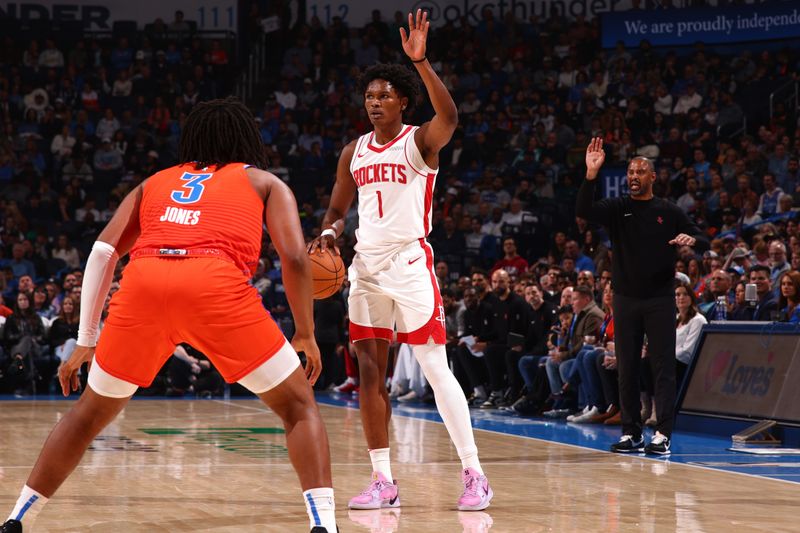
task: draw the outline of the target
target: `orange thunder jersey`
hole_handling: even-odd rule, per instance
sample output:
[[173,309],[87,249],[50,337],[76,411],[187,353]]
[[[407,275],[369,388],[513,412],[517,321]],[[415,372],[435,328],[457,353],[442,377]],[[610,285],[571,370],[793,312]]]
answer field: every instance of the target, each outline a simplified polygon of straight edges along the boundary
[[141,233],[130,253],[145,249],[208,249],[217,250],[228,256],[244,273],[250,276],[255,272],[261,247],[264,204],[254,189],[245,171],[247,165],[240,163],[231,163],[218,170],[214,166],[198,170],[191,164],[178,165],[156,173],[144,184],[139,213]]

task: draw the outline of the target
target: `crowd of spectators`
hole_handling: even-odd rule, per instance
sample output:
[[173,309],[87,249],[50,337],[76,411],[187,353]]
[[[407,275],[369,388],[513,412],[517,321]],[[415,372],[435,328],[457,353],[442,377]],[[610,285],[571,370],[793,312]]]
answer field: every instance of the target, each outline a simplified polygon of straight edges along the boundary
[[[609,244],[602,230],[574,217],[574,203],[589,137],[602,136],[605,141],[607,167],[622,166],[635,153],[653,158],[657,170],[656,195],[673,200],[709,234],[712,248],[701,256],[685,247],[676,266],[705,316],[763,320],[800,318],[800,237],[793,210],[800,197],[800,137],[796,109],[778,102],[771,115],[764,108],[770,91],[796,79],[798,48],[723,51],[701,44],[678,52],[650,47],[601,49],[599,20],[561,18],[518,20],[510,13],[500,21],[486,9],[477,25],[461,19],[430,30],[428,57],[456,101],[460,127],[441,155],[430,240],[437,256],[436,274],[446,298],[453,364],[467,394],[494,408],[526,398],[539,407],[543,403],[530,395],[544,389],[557,397],[564,389],[582,392],[580,406],[606,410],[597,393],[607,388],[610,307],[602,305],[610,275]],[[29,308],[49,320],[61,315],[66,294],[79,306],[81,267],[92,242],[125,193],[151,173],[173,163],[183,120],[196,102],[229,93],[234,71],[225,43],[191,34],[191,26],[176,13],[171,23],[158,22],[139,34],[102,39],[5,41],[0,56],[0,116],[5,127],[0,148],[0,270],[0,289],[9,306],[0,309],[5,314],[31,317]],[[377,62],[403,63],[398,30],[405,22],[404,12],[385,22],[378,10],[364,27],[348,27],[338,16],[326,27],[316,18],[270,35],[270,55],[281,55],[252,102],[273,173],[287,182],[298,197],[302,224],[308,238],[316,235],[329,201],[338,157],[344,145],[370,129],[356,81],[362,68]],[[323,328],[328,372],[322,382],[326,387],[355,376],[346,339],[344,293],[316,306],[343,327]],[[254,283],[286,335],[292,335],[291,316],[281,283],[280,260],[267,240]],[[514,313],[494,330],[462,315],[485,304]],[[35,366],[46,382],[54,369],[56,342],[33,334],[50,363]],[[339,244],[347,263],[352,255],[357,217],[353,208]],[[19,341],[4,338],[2,367],[6,389]],[[572,320],[590,310],[594,318],[583,336],[575,337]],[[419,123],[432,115],[425,95],[406,122]],[[759,301],[755,307],[744,302],[744,278],[757,284]],[[541,368],[527,357],[552,354],[556,356],[542,375],[522,369]],[[580,356],[589,337],[604,352]],[[261,14],[255,4],[247,22],[255,33]],[[196,357],[185,362],[205,371]],[[724,314],[718,296],[727,297]]]
[[96,235],[115,211],[124,195],[150,174],[175,162],[178,137],[185,118],[197,102],[230,92],[236,59],[228,54],[232,41],[195,32],[196,22],[186,20],[179,10],[168,23],[160,18],[136,32],[124,31],[99,36],[57,32],[21,39],[6,35],[0,54],[0,119],[4,130],[0,142],[0,292],[6,304],[0,310],[5,319],[0,360],[0,391],[46,392],[52,389],[52,377],[59,361],[69,357],[77,334],[82,267]]

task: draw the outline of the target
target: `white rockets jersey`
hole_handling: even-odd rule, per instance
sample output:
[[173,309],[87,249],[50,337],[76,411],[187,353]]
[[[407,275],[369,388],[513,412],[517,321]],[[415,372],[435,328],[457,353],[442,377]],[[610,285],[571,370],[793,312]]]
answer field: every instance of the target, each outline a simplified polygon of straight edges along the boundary
[[374,132],[360,136],[350,164],[350,170],[358,188],[358,204],[359,226],[356,231],[357,243],[354,249],[370,263],[382,263],[405,244],[427,237],[431,228],[433,191],[437,172],[426,165],[414,139],[417,126],[403,125],[398,136],[384,145],[375,144]]

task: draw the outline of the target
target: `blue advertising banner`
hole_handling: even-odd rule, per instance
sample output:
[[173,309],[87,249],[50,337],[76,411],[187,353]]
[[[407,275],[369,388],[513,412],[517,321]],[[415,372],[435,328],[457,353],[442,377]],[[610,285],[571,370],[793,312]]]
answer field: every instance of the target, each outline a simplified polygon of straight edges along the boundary
[[800,37],[800,7],[796,1],[760,5],[749,5],[722,9],[716,8],[614,12],[601,15],[602,47],[611,48],[620,40],[627,46],[638,46],[643,39],[655,46],[691,45],[699,41],[706,43],[727,43],[794,38]]
[[598,178],[600,181],[602,198],[610,198],[622,196],[628,193],[626,177],[627,173],[627,167],[611,167],[601,169]]

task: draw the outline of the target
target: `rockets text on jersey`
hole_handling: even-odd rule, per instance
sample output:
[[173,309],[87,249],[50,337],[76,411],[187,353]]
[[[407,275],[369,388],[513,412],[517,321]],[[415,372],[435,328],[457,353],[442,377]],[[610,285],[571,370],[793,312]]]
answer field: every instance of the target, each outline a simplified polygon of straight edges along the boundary
[[381,255],[391,249],[427,236],[431,226],[431,208],[433,192],[437,171],[427,166],[416,144],[415,135],[418,127],[402,124],[400,132],[395,138],[383,145],[375,144],[374,131],[358,138],[349,169],[358,188],[358,203],[359,225],[356,235],[357,239],[356,251],[368,255]]

